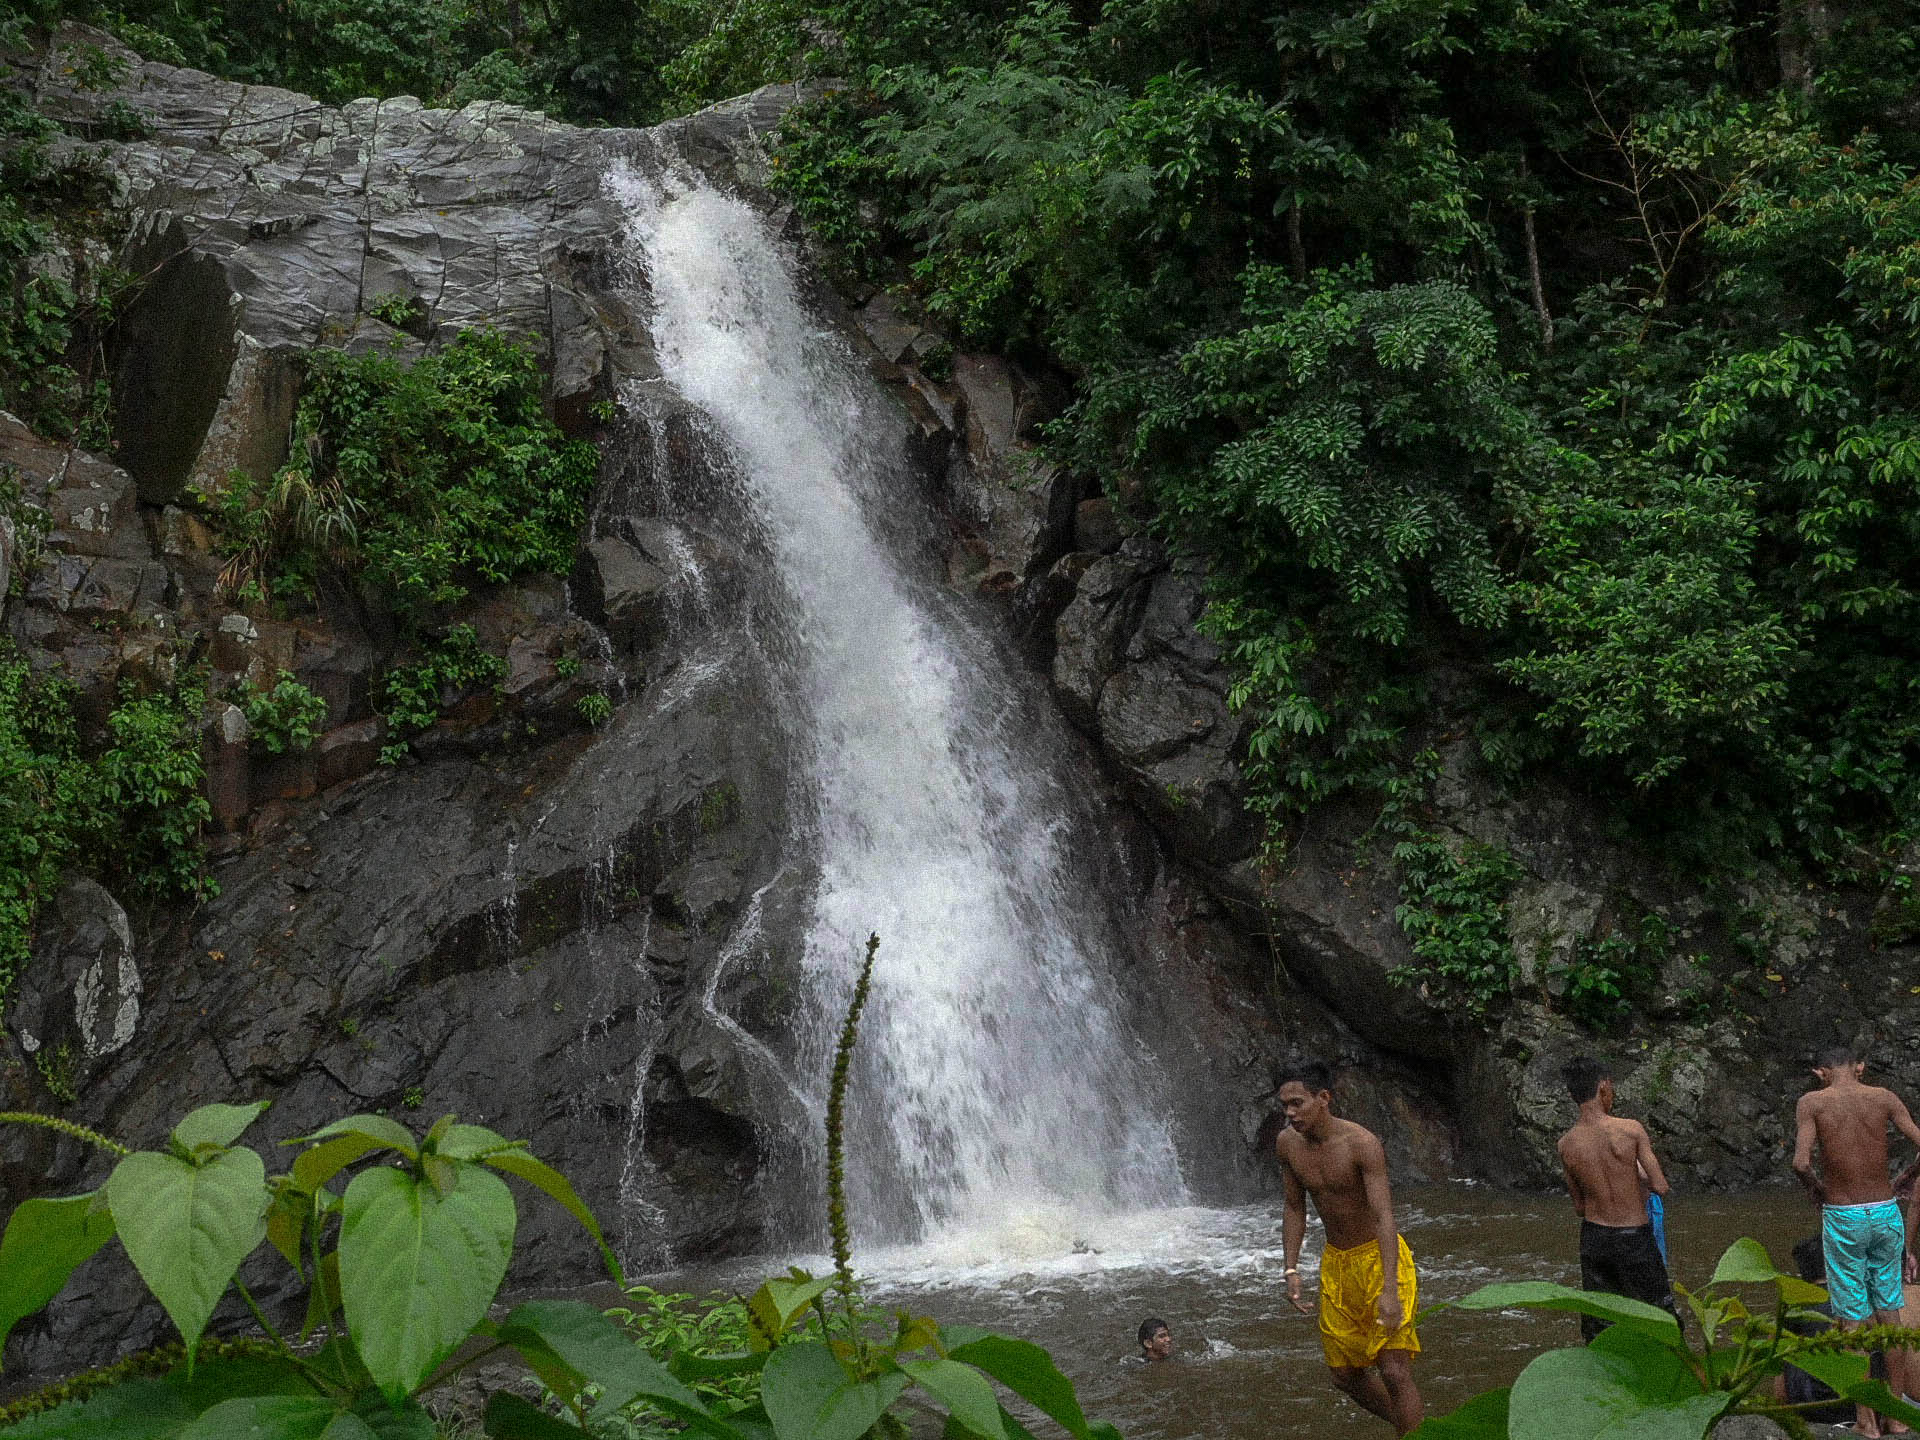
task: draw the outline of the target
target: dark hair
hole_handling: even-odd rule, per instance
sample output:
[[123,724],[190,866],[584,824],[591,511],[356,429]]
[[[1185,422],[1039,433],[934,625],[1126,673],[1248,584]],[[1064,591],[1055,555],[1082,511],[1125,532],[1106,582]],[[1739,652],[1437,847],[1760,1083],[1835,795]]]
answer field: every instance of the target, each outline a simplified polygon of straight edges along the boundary
[[1824,1250],[1822,1237],[1818,1234],[1804,1237],[1792,1247],[1792,1256],[1801,1279],[1810,1283],[1823,1284],[1825,1280]]
[[1157,1317],[1150,1316],[1142,1321],[1138,1328],[1138,1342],[1144,1348],[1155,1334],[1162,1330],[1170,1330],[1165,1321]]
[[1276,1089],[1288,1083],[1296,1082],[1305,1086],[1310,1093],[1330,1092],[1332,1087],[1332,1072],[1327,1064],[1317,1059],[1303,1058],[1282,1066],[1277,1076]]
[[1591,1055],[1582,1055],[1573,1059],[1563,1066],[1561,1074],[1575,1103],[1583,1103],[1595,1097],[1600,1082],[1611,1077],[1611,1069],[1606,1063]]
[[1858,1058],[1849,1044],[1834,1044],[1821,1049],[1815,1057],[1815,1068],[1840,1069],[1854,1064]]

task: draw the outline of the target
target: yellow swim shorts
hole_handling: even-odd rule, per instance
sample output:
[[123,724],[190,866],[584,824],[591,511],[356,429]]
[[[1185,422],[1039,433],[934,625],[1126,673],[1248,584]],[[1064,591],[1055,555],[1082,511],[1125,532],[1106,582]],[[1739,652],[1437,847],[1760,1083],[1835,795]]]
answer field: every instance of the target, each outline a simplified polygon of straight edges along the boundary
[[1327,1365],[1337,1368],[1364,1368],[1373,1364],[1383,1349],[1401,1349],[1417,1354],[1421,1348],[1413,1323],[1417,1303],[1417,1286],[1413,1258],[1403,1236],[1398,1238],[1398,1264],[1397,1287],[1403,1314],[1401,1326],[1390,1334],[1383,1332],[1376,1307],[1383,1288],[1383,1272],[1377,1242],[1341,1250],[1328,1246],[1320,1259],[1320,1332]]

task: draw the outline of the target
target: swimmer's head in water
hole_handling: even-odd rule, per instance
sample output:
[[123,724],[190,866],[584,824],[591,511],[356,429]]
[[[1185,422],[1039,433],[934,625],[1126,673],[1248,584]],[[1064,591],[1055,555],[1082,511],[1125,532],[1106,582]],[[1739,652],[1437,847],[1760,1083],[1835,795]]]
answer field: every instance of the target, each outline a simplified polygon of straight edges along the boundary
[[1575,1103],[1584,1104],[1598,1095],[1602,1085],[1611,1081],[1611,1069],[1606,1063],[1591,1055],[1582,1055],[1568,1062],[1562,1069],[1562,1076]]
[[1164,1360],[1170,1356],[1173,1346],[1170,1330],[1165,1321],[1155,1317],[1147,1317],[1138,1328],[1138,1340],[1144,1356],[1150,1361]]

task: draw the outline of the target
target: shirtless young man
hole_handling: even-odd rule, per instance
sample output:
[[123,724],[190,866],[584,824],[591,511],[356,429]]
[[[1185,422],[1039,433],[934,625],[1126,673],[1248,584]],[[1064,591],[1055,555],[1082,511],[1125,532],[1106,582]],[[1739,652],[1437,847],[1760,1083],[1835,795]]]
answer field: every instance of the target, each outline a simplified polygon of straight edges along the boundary
[[[1812,1068],[1822,1087],[1800,1097],[1796,1112],[1795,1173],[1823,1209],[1823,1245],[1829,1293],[1836,1319],[1843,1328],[1858,1328],[1870,1322],[1897,1323],[1903,1302],[1903,1263],[1906,1241],[1901,1211],[1888,1176],[1888,1125],[1919,1146],[1920,1132],[1903,1102],[1889,1090],[1862,1083],[1863,1066],[1845,1046],[1822,1051]],[[1896,1349],[1887,1353],[1891,1385],[1897,1394],[1913,1390],[1909,1353]],[[1879,1435],[1875,1413],[1863,1406],[1858,1411],[1858,1434]],[[1909,1183],[1920,1166],[1919,1158],[1900,1176],[1900,1185]],[[1903,1434],[1908,1427],[1893,1421],[1888,1430]],[[1813,1157],[1817,1143],[1821,1166],[1816,1174]]]
[[[1567,1064],[1561,1073],[1579,1110],[1579,1120],[1559,1139],[1558,1148],[1574,1209],[1581,1218],[1580,1257],[1583,1290],[1617,1294],[1659,1306],[1677,1317],[1667,1267],[1658,1247],[1646,1200],[1649,1193],[1665,1196],[1668,1187],[1645,1130],[1638,1122],[1613,1116],[1614,1084],[1606,1065],[1585,1055]],[[1581,1316],[1582,1336],[1589,1342],[1609,1323],[1592,1316]]]
[[1310,1194],[1326,1232],[1320,1270],[1320,1327],[1323,1350],[1335,1385],[1405,1436],[1421,1424],[1425,1408],[1412,1376],[1411,1359],[1421,1349],[1413,1324],[1416,1302],[1416,1281],[1411,1253],[1395,1228],[1382,1143],[1368,1129],[1331,1114],[1331,1074],[1325,1065],[1309,1060],[1284,1073],[1278,1094],[1289,1124],[1275,1139],[1285,1181],[1283,1244],[1288,1301],[1305,1314],[1298,1263],[1306,1226],[1306,1200]]

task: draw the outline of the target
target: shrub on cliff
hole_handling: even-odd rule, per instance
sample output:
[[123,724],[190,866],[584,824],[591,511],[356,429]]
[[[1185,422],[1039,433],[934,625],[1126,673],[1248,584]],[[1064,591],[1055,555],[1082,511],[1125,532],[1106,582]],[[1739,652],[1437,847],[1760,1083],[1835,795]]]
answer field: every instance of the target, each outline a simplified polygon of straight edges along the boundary
[[128,692],[110,715],[105,737],[85,738],[73,710],[74,687],[60,676],[34,677],[25,661],[0,657],[0,1003],[30,955],[38,911],[72,869],[91,872],[127,894],[144,898],[191,897],[210,891],[199,837],[211,810],[202,792],[203,771],[195,726],[203,699],[198,689],[187,685],[172,693],[144,696]]
[[330,574],[355,580],[381,606],[410,621],[458,600],[476,583],[505,581],[523,573],[568,570],[598,468],[593,444],[567,440],[543,411],[538,359],[527,346],[491,331],[467,331],[450,345],[409,365],[390,355],[322,350],[309,353],[290,460],[270,479],[235,471],[222,491],[206,497],[230,561],[223,581],[239,598],[298,606],[311,603],[319,580]]

